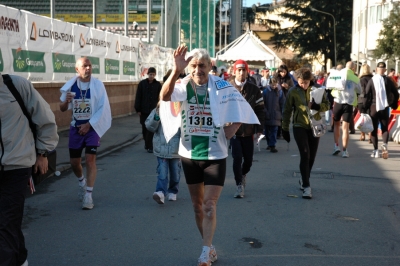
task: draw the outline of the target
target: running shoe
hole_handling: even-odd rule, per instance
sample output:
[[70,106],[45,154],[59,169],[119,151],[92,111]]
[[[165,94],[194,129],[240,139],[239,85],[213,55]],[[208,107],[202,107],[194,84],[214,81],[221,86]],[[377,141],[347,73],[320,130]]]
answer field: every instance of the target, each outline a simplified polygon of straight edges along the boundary
[[379,158],[379,151],[377,150],[373,150],[371,156],[371,158]]
[[336,155],[340,153],[340,149],[338,145],[337,147],[336,143],[334,146],[334,150],[332,154],[332,155]]
[[211,261],[212,262],[218,261],[216,260],[218,259],[216,251],[214,246],[211,245],[210,250],[209,257]]
[[83,186],[79,186],[79,190],[78,195],[79,201],[82,202],[86,193],[86,187],[87,189],[86,180],[85,178],[85,185]]
[[388,159],[389,155],[388,153],[387,144],[383,144],[381,145],[382,153],[382,158],[384,159]]
[[209,256],[200,256],[198,260],[198,264],[196,265],[201,266],[211,266],[212,264],[212,262]]
[[311,187],[307,187],[303,189],[305,190],[304,191],[302,197],[306,199],[312,199]]
[[235,198],[243,198],[244,196],[244,186],[242,185],[238,185],[237,188],[237,190],[235,194],[234,195]]
[[349,154],[347,150],[346,150],[342,152],[342,158],[348,158],[349,156]]
[[171,193],[169,193],[168,196],[168,201],[176,201],[177,199],[177,194]]
[[83,199],[82,208],[84,210],[89,210],[93,209],[94,206],[92,197],[91,196],[89,193],[86,193]]
[[165,199],[163,192],[159,191],[155,192],[153,194],[153,199],[159,204],[164,204],[164,197]]
[[299,180],[300,190],[304,190],[302,179],[300,176]]
[[87,181],[86,178],[84,179],[85,181],[85,185],[81,186],[79,186],[78,198],[80,202],[81,200],[82,202],[84,195],[85,197],[86,191],[87,182],[86,184]]

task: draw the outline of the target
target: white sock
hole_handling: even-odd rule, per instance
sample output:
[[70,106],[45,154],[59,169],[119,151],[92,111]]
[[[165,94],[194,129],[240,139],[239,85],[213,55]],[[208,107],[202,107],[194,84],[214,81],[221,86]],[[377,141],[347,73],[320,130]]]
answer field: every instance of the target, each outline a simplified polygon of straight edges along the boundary
[[85,187],[86,182],[84,176],[78,178],[79,184],[79,186],[83,187],[84,185]]
[[91,197],[93,189],[93,187],[87,187],[86,190],[86,194]]

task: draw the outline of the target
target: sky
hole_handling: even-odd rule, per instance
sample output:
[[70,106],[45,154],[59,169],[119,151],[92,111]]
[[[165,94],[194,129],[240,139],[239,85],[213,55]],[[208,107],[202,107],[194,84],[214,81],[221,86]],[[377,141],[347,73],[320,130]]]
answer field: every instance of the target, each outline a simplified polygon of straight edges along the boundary
[[260,2],[260,4],[272,3],[272,0],[243,0],[243,3],[245,3],[247,7],[251,7],[252,5],[258,3],[256,2]]

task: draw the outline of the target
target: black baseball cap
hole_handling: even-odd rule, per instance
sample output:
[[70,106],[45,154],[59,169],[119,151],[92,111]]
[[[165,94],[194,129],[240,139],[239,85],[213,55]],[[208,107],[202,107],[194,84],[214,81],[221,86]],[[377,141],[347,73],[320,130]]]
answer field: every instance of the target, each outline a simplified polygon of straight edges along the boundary
[[386,64],[384,62],[380,62],[377,64],[377,68],[386,68]]

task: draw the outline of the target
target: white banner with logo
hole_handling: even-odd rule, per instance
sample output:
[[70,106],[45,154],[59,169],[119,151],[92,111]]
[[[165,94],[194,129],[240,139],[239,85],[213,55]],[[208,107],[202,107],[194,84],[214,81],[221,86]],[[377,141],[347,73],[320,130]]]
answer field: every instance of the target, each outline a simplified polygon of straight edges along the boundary
[[157,70],[157,79],[161,79],[166,72],[172,65],[172,48],[161,48],[155,45],[140,42],[139,40],[79,25],[51,19],[28,12],[0,5],[0,72],[19,75],[33,81],[45,82],[50,81],[66,81],[76,75],[75,63],[78,58],[86,56],[92,62],[93,75],[103,81],[139,80],[147,77],[147,69],[154,66]]

